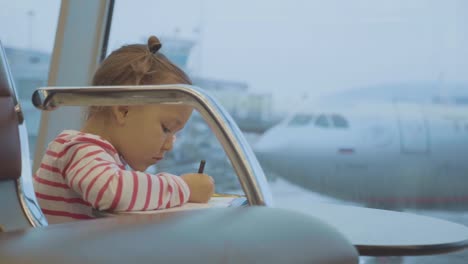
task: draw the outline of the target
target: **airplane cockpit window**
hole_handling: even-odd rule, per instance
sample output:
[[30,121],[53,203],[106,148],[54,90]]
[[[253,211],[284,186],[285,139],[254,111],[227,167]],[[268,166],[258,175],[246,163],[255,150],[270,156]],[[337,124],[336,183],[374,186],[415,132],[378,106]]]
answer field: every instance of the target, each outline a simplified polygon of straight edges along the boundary
[[333,126],[337,128],[348,128],[349,126],[348,122],[343,116],[336,114],[332,114],[331,117],[332,123],[333,121]]
[[315,125],[319,127],[329,127],[330,125],[329,121],[326,115],[324,114],[320,114],[322,115],[319,115],[315,122]]
[[288,122],[288,126],[304,126],[308,124],[313,120],[313,116],[308,114],[297,114]]

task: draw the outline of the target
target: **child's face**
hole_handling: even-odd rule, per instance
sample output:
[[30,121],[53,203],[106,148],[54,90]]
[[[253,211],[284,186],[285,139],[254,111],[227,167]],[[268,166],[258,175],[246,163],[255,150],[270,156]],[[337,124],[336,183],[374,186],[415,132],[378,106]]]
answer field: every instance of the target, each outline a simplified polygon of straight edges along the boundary
[[150,105],[148,106],[140,106],[116,107],[113,111],[117,121],[117,126],[113,133],[113,143],[126,162],[134,169],[140,171],[144,171],[150,166],[163,159],[166,152],[171,150],[173,146],[174,134],[182,129],[190,117],[192,112],[192,107],[179,105]]

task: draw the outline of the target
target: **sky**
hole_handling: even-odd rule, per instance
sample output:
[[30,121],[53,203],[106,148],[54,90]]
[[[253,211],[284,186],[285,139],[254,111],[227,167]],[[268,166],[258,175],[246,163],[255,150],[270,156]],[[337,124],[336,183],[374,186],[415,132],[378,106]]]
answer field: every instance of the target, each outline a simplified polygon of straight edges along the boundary
[[[468,1],[458,0],[378,0],[288,0],[238,0],[234,1],[204,0],[117,0],[114,15],[109,45],[111,50],[128,43],[145,42],[149,35],[184,38],[196,42],[188,64],[192,75],[247,83],[253,93],[273,93],[276,107],[285,109],[305,95],[312,97],[382,83],[426,80],[467,81],[468,75]],[[60,2],[56,0],[0,0],[0,23],[11,27],[1,26],[0,39],[4,45],[48,51],[52,49]]]

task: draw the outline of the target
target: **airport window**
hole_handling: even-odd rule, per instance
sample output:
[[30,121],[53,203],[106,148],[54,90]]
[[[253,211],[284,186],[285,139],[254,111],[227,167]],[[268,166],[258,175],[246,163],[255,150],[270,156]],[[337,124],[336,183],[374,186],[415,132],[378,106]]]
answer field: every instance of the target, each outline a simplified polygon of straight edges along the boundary
[[58,19],[60,6],[60,0],[49,0],[46,5],[39,1],[23,0],[16,1],[3,1],[0,11],[0,24],[5,26],[0,27],[0,39],[5,50],[14,80],[15,85],[24,116],[29,138],[30,157],[33,158],[35,149],[37,134],[39,129],[40,111],[34,108],[31,102],[31,97],[34,90],[47,84],[48,74],[50,61]]
[[312,115],[302,114],[297,114],[288,122],[288,126],[304,126],[308,124],[312,121],[313,117]]
[[347,128],[349,126],[348,122],[343,116],[335,114],[333,114],[332,116],[331,114],[332,123],[333,121],[333,126],[339,128]]
[[[270,1],[158,0],[143,0],[137,5],[130,1],[116,0],[108,48],[109,52],[127,43],[145,43],[150,33],[160,37],[163,44],[162,51],[190,75],[196,85],[212,94],[229,112],[251,144],[254,151],[258,142],[270,142],[272,153],[258,152],[257,156],[270,179],[276,205],[288,207],[291,203],[283,194],[290,190],[299,200],[311,194],[335,202],[351,202],[364,206],[408,210],[437,209],[446,210],[448,220],[458,219],[450,206],[466,213],[467,203],[457,198],[466,194],[466,185],[458,175],[468,174],[468,167],[462,157],[468,157],[465,137],[444,138],[455,130],[453,124],[441,126],[437,116],[451,114],[453,105],[459,108],[467,102],[468,80],[468,1],[460,0],[434,1],[411,1],[401,0],[385,1],[361,0],[339,1],[313,0]],[[182,169],[194,168],[200,159],[207,159],[207,172],[214,174],[219,192],[238,188],[230,176],[223,179],[217,175],[234,175],[214,136],[204,134],[208,129],[199,118],[194,120],[180,136],[180,149],[174,149],[173,158]],[[345,149],[352,146],[356,151],[340,158],[355,158],[347,169],[334,170],[344,160],[328,156],[338,143]],[[443,160],[459,165],[446,176],[443,187],[431,171]],[[278,124],[301,106],[311,106],[320,116],[296,116],[284,126]],[[307,156],[314,156],[305,162],[284,157],[284,152]],[[403,108],[395,110],[394,98],[401,98],[408,102]],[[436,255],[425,262],[453,263]],[[313,129],[317,127],[349,128],[354,127],[336,134],[334,129]],[[370,168],[364,172],[354,169],[360,166]],[[423,133],[415,133],[417,127],[424,127]],[[437,104],[439,114],[429,108]],[[290,129],[295,126],[303,126],[308,129]],[[375,134],[375,128],[381,128],[382,133]],[[462,218],[461,224],[468,224],[468,220]],[[458,130],[463,131],[465,127],[461,123]],[[316,174],[322,177],[303,177]],[[175,168],[167,162],[167,169]],[[454,201],[436,203],[432,201]]]
[[321,127],[329,127],[329,121],[326,115],[322,114],[320,115],[319,115],[315,122],[315,125]]

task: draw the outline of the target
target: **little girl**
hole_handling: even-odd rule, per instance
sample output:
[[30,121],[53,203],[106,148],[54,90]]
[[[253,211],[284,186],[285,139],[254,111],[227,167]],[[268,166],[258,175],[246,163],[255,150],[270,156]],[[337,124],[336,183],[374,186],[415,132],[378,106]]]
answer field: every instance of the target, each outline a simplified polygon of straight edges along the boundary
[[[39,169],[34,176],[34,184],[38,201],[50,224],[93,218],[92,209],[116,211],[138,211],[162,209],[182,205],[188,201],[202,203],[208,202],[214,191],[214,183],[212,178],[205,174],[192,173],[178,176],[167,173],[161,173],[154,175],[143,172],[150,166],[163,159],[166,152],[172,149],[175,133],[182,129],[191,115],[192,107],[180,105],[144,105],[140,106],[95,106],[90,108],[87,119],[81,131],[65,130],[49,144]],[[192,84],[186,74],[159,52],[161,45],[157,37],[151,36],[148,41],[148,45],[128,45],[116,50],[104,60],[94,75],[93,86],[116,85]],[[126,170],[127,166],[134,170]]]

